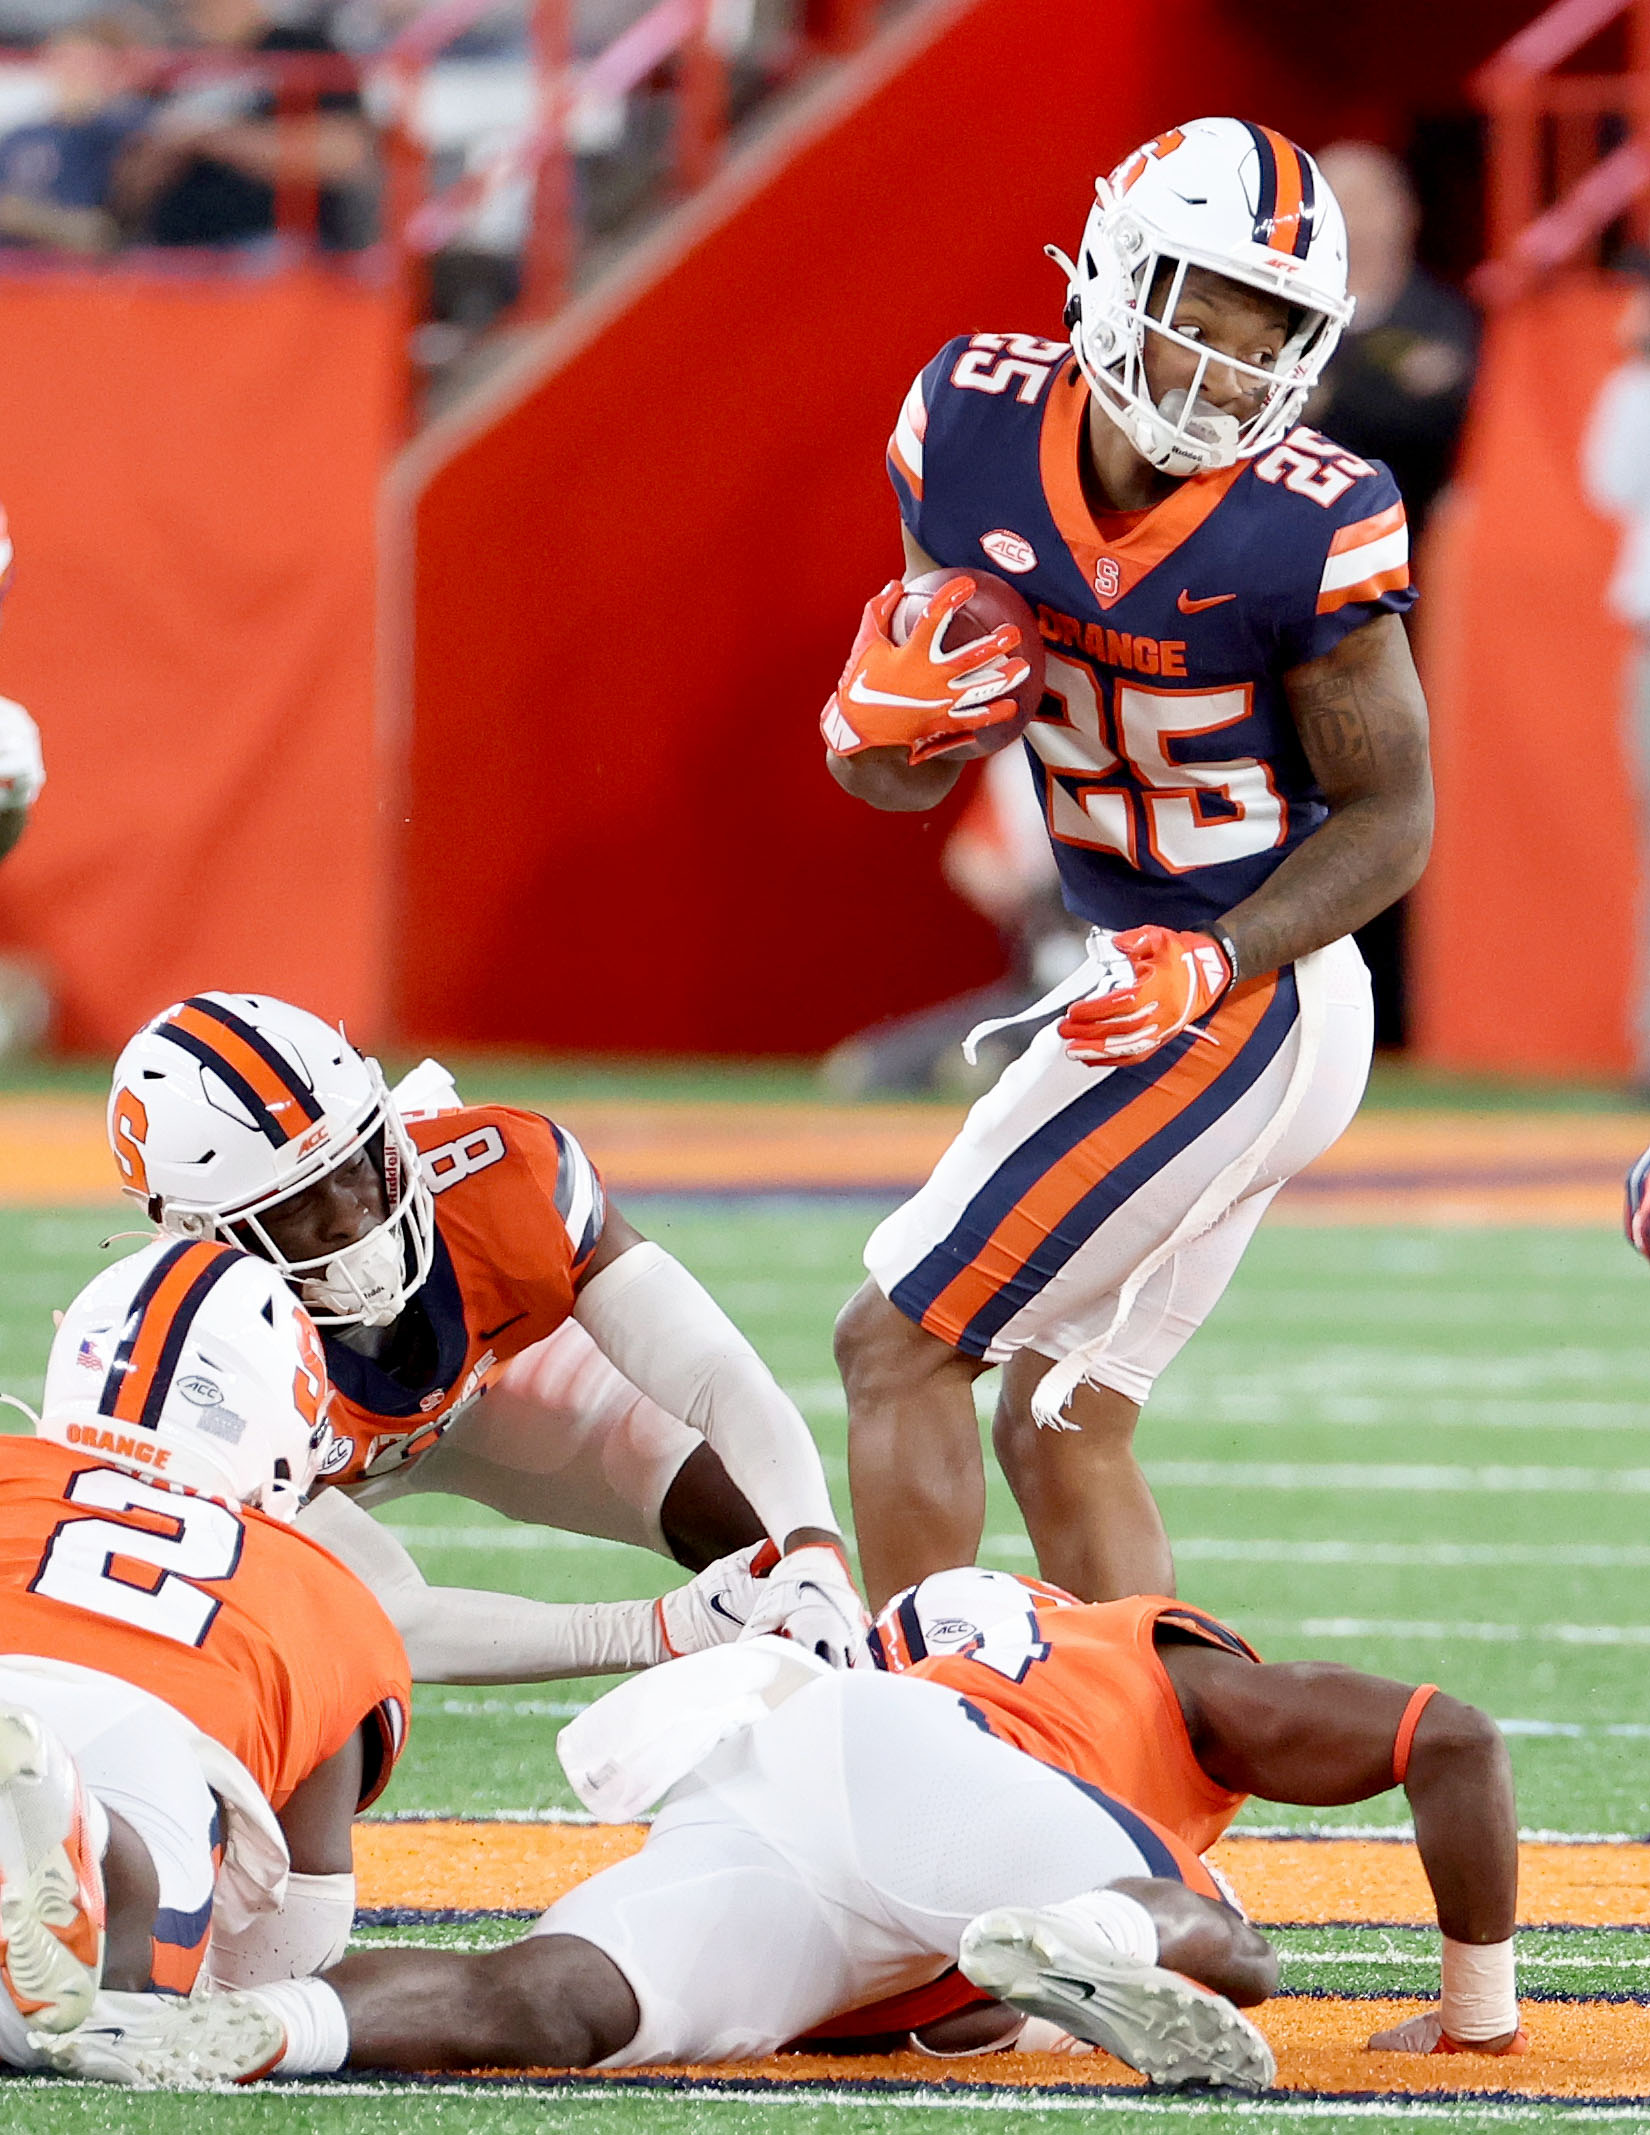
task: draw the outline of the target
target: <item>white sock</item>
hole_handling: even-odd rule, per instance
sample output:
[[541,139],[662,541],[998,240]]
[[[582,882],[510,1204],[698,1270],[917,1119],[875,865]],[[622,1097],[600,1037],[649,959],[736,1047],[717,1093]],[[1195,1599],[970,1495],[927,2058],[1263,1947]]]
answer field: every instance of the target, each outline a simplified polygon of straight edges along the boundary
[[350,2041],[346,2011],[339,1995],[325,1981],[313,1979],[280,1982],[248,1991],[251,1998],[274,2013],[286,2029],[287,2045],[273,2072],[296,2075],[334,2072],[346,2066]]

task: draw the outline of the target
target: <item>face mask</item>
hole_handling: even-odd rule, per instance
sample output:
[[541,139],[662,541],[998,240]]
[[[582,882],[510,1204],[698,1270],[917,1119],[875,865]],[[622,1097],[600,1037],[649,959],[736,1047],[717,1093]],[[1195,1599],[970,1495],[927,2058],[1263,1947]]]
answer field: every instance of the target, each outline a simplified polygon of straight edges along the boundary
[[[1240,426],[1238,420],[1225,412],[1216,410],[1200,399],[1194,404],[1190,419],[1184,422],[1184,431],[1193,442],[1213,448],[1219,464],[1230,464],[1237,454]],[[1158,404],[1158,411],[1170,424],[1181,425],[1187,409],[1186,389],[1175,387],[1165,392]]]
[[403,1283],[403,1251],[399,1230],[383,1226],[330,1259],[322,1275],[305,1279],[300,1287],[304,1304],[319,1314],[346,1316],[367,1327],[387,1326],[399,1317],[406,1301]]

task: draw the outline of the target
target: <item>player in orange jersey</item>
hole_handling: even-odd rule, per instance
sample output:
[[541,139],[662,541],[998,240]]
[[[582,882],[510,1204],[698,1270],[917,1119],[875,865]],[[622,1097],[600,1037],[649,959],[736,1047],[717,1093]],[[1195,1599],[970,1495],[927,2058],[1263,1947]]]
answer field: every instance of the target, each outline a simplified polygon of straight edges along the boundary
[[407,1553],[359,1509],[418,1488],[463,1494],[515,1517],[646,1546],[697,1569],[770,1535],[785,1555],[765,1583],[753,1631],[781,1630],[845,1663],[868,1622],[847,1570],[821,1463],[804,1421],[736,1327],[681,1265],[625,1221],[574,1136],[537,1114],[506,1106],[452,1107],[450,1078],[427,1063],[435,1098],[398,1105],[376,1066],[314,1016],[266,997],[212,992],[175,1004],[131,1040],[116,1067],[108,1127],[125,1188],[169,1236],[222,1238],[261,1255],[289,1279],[321,1328],[335,1394],[332,1483],[305,1522],[386,1598],[421,1680],[514,1680],[631,1668],[659,1657],[592,1634],[592,1620],[523,1599],[434,1607]]
[[[933,1575],[888,1604],[870,1641],[878,1666],[946,1685],[969,1701],[997,1736],[1124,1799],[1201,1855],[1220,1837],[1249,1796],[1315,1806],[1360,1802],[1401,1783],[1409,1789],[1421,1859],[1434,1891],[1443,1938],[1441,2010],[1371,2042],[1395,2050],[1521,2052],[1512,1935],[1516,1894],[1516,1821],[1506,1748],[1492,1721],[1427,1685],[1416,1689],[1325,1663],[1264,1665],[1236,1632],[1200,1611],[1156,1595],[1091,1606],[1038,1581],[973,1568]],[[1012,1926],[996,1977],[1027,1975],[1022,1926]],[[909,2010],[907,2029],[926,2020]]]
[[[162,1240],[103,1272],[68,1309],[53,1346],[38,1438],[0,1437],[0,1979],[0,2060],[96,2076],[130,2012],[120,1996],[190,1990],[211,1936],[210,1973],[219,1985],[268,1984],[310,1973],[343,1951],[354,1913],[351,1819],[383,1788],[406,1736],[409,1670],[393,1624],[350,1570],[290,1523],[331,1448],[325,1363],[312,1323],[268,1264],[214,1240]],[[606,1617],[655,1659],[731,1639],[760,1598],[749,1549],[660,1600],[592,1605],[593,1637]],[[485,1605],[492,1598],[437,1590],[438,1606]]]
[[0,2061],[43,2066],[53,2036],[101,2016],[97,1992],[188,1994],[211,1942],[219,1978],[271,1980],[342,1954],[353,1914],[350,1820],[385,1785],[404,1738],[410,1697],[405,1658],[393,1628],[352,1574],[289,1524],[326,1450],[324,1366],[314,1329],[271,1269],[213,1242],[163,1241],[103,1272],[69,1308],[53,1344],[38,1438],[0,1437],[0,1941],[7,1994],[0,1997]]
[[[1046,1576],[1092,1599],[1173,1588],[1169,1543],[1131,1445],[1140,1410],[1165,1367],[1212,1309],[1278,1189],[1343,1131],[1361,1099],[1373,1042],[1368,976],[1350,936],[1418,879],[1432,832],[1425,706],[1401,618],[1412,601],[1404,507],[1390,474],[1299,422],[1310,390],[1349,316],[1343,217],[1313,159],[1270,127],[1213,117],[1160,134],[1102,179],[1067,278],[1066,340],[997,331],[957,337],[922,371],[901,408],[888,451],[909,572],[1005,573],[1034,611],[1047,654],[1047,695],[1025,733],[1025,760],[1071,913],[1091,927],[1089,961],[1039,1004],[1046,1025],[977,1105],[927,1183],[868,1240],[865,1282],[838,1322],[838,1355],[849,1400],[850,1473],[863,1571],[873,1599],[976,1554],[986,1502],[972,1384],[992,1364],[1006,1367],[994,1439]],[[873,601],[822,721],[831,776],[868,806],[922,811],[950,791],[991,700],[989,648],[921,627],[893,644],[893,587]]]
[[1522,2051],[1512,1947],[1517,1872],[1516,1815],[1506,1748],[1492,1721],[1451,1697],[1322,1663],[1263,1665],[1224,1624],[1163,1596],[1095,1606],[1002,1574],[965,1570],[934,1576],[898,1600],[876,1629],[887,1674],[832,1674],[773,1639],[698,1655],[613,1691],[563,1732],[558,1747],[571,1782],[596,1813],[618,1818],[665,1791],[643,1850],[558,1900],[526,1941],[483,1956],[403,1951],[364,1953],[290,1992],[308,2036],[328,2035],[338,2060],[299,2060],[280,2008],[255,1992],[190,2015],[131,2066],[182,2081],[255,2073],[279,2053],[292,2073],[350,2064],[398,2068],[696,2063],[760,2056],[787,2042],[903,2044],[913,2025],[944,2051],[1017,2031],[1019,2012],[1040,2015],[1166,2084],[1270,2082],[1271,2051],[1231,2003],[1258,2003],[1275,1985],[1275,1960],[1199,1859],[1249,1795],[1311,1806],[1355,1802],[1404,1785],[1444,1936],[1440,2006],[1369,2042],[1379,2051],[1498,2054]]

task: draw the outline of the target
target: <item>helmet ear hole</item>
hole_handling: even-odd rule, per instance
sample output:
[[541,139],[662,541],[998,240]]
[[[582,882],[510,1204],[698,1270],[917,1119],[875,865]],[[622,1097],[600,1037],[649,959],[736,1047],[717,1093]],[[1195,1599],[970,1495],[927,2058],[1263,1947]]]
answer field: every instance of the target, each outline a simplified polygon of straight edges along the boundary
[[1068,296],[1062,315],[1063,323],[1068,332],[1074,330],[1080,322],[1082,309],[1080,297],[1074,291]]

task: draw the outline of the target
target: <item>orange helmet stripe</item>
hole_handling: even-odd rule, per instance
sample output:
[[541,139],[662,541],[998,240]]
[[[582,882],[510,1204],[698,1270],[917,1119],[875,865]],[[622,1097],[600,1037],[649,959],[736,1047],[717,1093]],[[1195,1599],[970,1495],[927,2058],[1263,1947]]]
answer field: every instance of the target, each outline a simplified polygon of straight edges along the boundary
[[246,1035],[206,1003],[186,1002],[160,1026],[161,1034],[177,1039],[205,1065],[216,1067],[244,1101],[249,1094],[262,1131],[278,1144],[297,1139],[321,1118],[321,1106],[290,1069],[278,1068],[268,1051],[255,1046]]
[[155,1428],[188,1330],[208,1292],[239,1256],[232,1247],[208,1241],[181,1242],[159,1261],[135,1299],[99,1400],[99,1413],[127,1423]]
[[1287,138],[1268,128],[1262,128],[1273,149],[1276,165],[1276,192],[1268,243],[1271,249],[1293,254],[1298,248],[1304,203],[1303,168],[1301,153]]
[[1295,144],[1275,130],[1243,121],[1259,161],[1253,237],[1256,243],[1297,258],[1305,258],[1314,232],[1316,216],[1316,189],[1311,161]]

